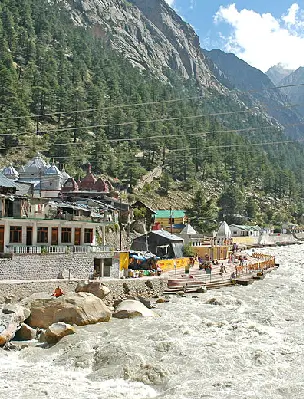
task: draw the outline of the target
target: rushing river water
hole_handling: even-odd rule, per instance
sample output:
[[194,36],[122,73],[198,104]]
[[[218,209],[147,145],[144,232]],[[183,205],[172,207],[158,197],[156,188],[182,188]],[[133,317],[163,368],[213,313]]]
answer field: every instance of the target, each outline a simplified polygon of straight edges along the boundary
[[[172,297],[170,303],[159,304],[156,310],[160,317],[154,318],[138,318],[130,320],[118,320],[77,329],[77,334],[65,338],[58,344],[50,349],[28,348],[18,352],[0,350],[0,398],[38,399],[42,398],[71,399],[142,399],[151,398],[174,399],[198,399],[203,398],[226,399],[304,399],[304,271],[303,244],[288,247],[263,250],[276,256],[276,261],[280,263],[279,269],[267,275],[265,279],[247,287],[235,286],[200,294],[195,298],[190,294],[185,297]],[[207,303],[211,299],[215,299],[212,304]]]

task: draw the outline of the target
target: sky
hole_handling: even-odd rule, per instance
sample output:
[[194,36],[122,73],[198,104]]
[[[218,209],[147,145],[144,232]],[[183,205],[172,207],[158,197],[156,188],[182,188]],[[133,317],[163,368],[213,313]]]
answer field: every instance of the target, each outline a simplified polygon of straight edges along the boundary
[[249,64],[265,72],[272,66],[281,63],[285,68],[296,69],[304,64],[304,0],[293,1],[287,0],[237,0],[233,1],[225,0],[166,0],[169,5],[186,21],[191,24],[200,38],[201,47],[208,50],[218,48],[226,52],[232,52]]

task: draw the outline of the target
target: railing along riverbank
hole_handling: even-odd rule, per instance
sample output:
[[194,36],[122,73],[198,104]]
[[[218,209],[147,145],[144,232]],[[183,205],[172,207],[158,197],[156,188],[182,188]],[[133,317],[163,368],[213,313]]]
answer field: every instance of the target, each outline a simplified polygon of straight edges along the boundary
[[264,274],[272,270],[276,265],[274,256],[257,253],[253,256],[244,258],[243,256],[233,261],[229,260],[221,261],[210,265],[200,270],[197,266],[192,266],[189,270],[179,269],[168,273],[168,293],[174,293],[178,291],[193,292],[200,287],[204,287],[207,289],[236,284],[247,285],[256,278],[263,278]]

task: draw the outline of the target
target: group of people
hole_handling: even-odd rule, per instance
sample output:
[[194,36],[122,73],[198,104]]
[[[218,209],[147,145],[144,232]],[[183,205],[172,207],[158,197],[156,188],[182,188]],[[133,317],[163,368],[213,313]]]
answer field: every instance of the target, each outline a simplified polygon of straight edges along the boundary
[[139,277],[144,274],[144,271],[149,271],[150,275],[153,275],[160,276],[162,272],[162,270],[158,264],[157,265],[157,260],[154,258],[149,258],[144,260],[140,260],[133,257],[131,257],[130,260],[128,268],[128,276],[131,277]]

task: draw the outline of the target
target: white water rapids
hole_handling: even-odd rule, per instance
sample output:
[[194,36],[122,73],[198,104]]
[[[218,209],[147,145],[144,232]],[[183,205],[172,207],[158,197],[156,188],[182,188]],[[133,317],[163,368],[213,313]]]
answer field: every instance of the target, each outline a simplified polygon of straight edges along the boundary
[[[18,352],[0,350],[0,398],[33,399],[37,398],[76,399],[143,399],[150,398],[173,399],[199,399],[203,398],[226,399],[304,399],[304,272],[303,244],[288,247],[267,249],[263,252],[274,254],[281,267],[248,287],[237,286],[208,291],[204,294],[189,294],[185,297],[172,297],[170,303],[158,304],[156,310],[160,317],[154,318],[139,318],[128,320],[117,320],[77,329],[77,334],[65,338],[58,344],[50,349],[28,348]],[[213,298],[217,299],[211,304],[206,303]]]

